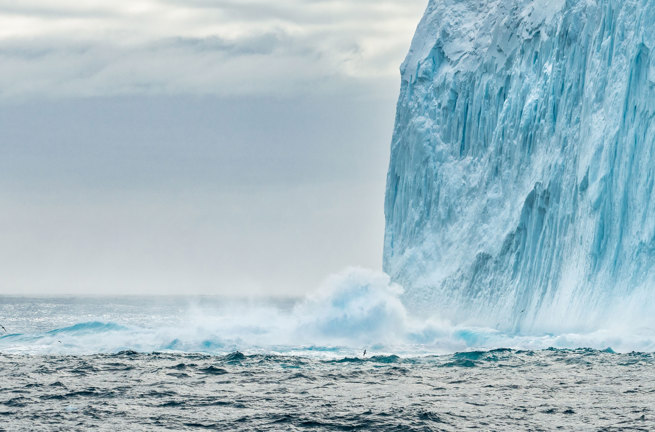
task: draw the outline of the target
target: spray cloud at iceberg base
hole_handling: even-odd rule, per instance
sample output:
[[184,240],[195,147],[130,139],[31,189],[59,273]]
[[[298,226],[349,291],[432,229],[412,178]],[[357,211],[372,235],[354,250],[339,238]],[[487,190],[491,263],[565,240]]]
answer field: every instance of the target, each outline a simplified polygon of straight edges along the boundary
[[611,348],[616,351],[655,351],[655,333],[651,327],[625,329],[619,321],[589,333],[568,332],[557,334],[509,334],[487,327],[472,326],[417,316],[406,308],[402,299],[405,295],[401,286],[391,283],[388,275],[364,269],[349,269],[328,279],[315,294],[289,304],[270,302],[220,302],[209,305],[205,302],[184,305],[182,310],[157,307],[140,311],[139,316],[148,315],[148,322],[129,319],[123,311],[108,303],[94,314],[86,314],[89,320],[81,323],[78,313],[60,322],[49,323],[48,330],[13,333],[0,338],[0,350],[5,353],[54,354],[80,354],[113,353],[128,350],[143,352],[184,352],[218,354],[240,351],[248,353],[273,353],[331,358],[362,354],[363,348],[372,354],[394,354],[408,356],[451,353],[459,351],[500,348],[531,349],[587,347],[598,349]]

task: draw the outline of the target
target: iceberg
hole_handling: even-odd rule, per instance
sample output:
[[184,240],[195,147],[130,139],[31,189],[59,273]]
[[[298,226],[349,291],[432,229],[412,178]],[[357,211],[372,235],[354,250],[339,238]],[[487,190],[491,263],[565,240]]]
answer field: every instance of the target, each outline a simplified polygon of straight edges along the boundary
[[430,0],[401,69],[402,80],[388,174],[385,208],[384,270],[406,290],[402,301],[417,314],[438,316],[453,322],[490,327],[518,333],[592,331],[600,327],[655,328],[655,53],[655,0]]

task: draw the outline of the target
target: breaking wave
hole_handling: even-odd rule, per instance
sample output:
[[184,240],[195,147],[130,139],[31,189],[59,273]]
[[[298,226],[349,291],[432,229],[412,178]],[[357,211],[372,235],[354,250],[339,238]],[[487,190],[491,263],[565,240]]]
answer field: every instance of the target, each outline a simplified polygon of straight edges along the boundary
[[618,352],[655,351],[655,330],[648,326],[628,328],[608,322],[607,327],[588,332],[569,332],[528,334],[503,332],[492,328],[474,327],[414,314],[403,304],[403,288],[391,282],[387,274],[355,268],[330,277],[316,293],[285,307],[274,303],[227,302],[221,305],[197,303],[188,306],[181,315],[144,311],[143,315],[153,314],[153,322],[114,322],[95,319],[44,331],[28,331],[0,336],[0,352],[36,354],[77,354],[115,353],[128,350],[139,352],[176,352],[222,354],[238,351],[249,353],[272,353],[330,358],[357,357],[366,349],[372,355],[389,355],[410,356],[503,348],[538,350],[548,348],[576,348],[611,349]]

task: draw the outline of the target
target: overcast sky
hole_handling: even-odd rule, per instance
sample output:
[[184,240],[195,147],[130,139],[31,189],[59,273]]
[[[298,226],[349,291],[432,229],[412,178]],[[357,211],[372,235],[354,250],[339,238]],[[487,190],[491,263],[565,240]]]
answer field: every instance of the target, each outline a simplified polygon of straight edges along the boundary
[[225,294],[294,295],[313,290],[324,277],[351,264],[380,269],[383,228],[383,195],[395,104],[400,83],[398,70],[427,1],[423,0],[165,0],[0,0],[0,294]]

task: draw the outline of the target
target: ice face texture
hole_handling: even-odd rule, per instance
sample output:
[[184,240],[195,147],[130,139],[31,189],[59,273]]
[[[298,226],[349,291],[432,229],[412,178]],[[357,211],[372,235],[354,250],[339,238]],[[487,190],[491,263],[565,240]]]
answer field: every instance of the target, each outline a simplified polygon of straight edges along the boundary
[[655,26],[655,1],[637,0],[431,0],[401,70],[402,84],[393,138],[385,207],[386,221],[384,270],[406,287],[405,302],[417,311],[468,324],[490,326],[517,332],[587,330],[609,326],[655,326],[655,195]]

